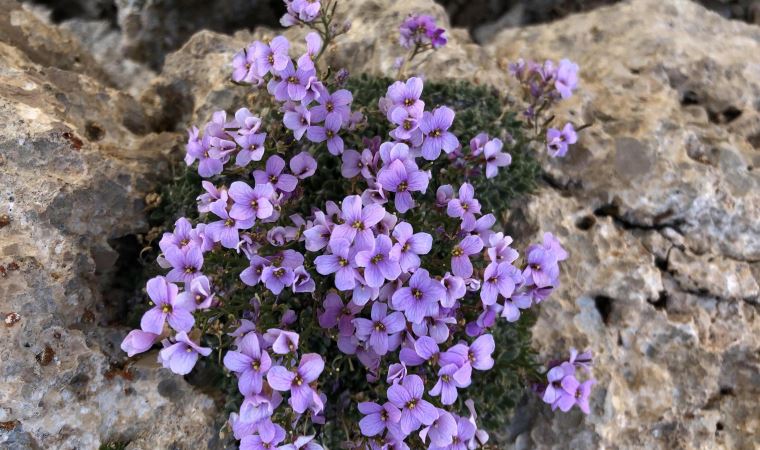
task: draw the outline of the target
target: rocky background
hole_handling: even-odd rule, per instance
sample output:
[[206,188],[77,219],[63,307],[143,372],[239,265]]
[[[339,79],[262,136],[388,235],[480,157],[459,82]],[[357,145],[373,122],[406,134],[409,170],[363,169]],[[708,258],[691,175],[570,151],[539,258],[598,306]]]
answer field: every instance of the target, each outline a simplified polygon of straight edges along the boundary
[[[760,447],[760,297],[760,34],[758,1],[704,2],[717,13],[686,0],[633,0],[557,18],[611,1],[502,2],[453,0],[444,2],[457,28],[450,32],[451,43],[419,69],[428,78],[466,78],[508,90],[514,87],[505,69],[514,58],[571,58],[581,66],[581,88],[564,109],[576,123],[593,123],[565,160],[543,161],[546,173],[538,193],[512,214],[513,235],[524,244],[548,230],[558,235],[572,256],[563,269],[563,287],[541,309],[534,342],[547,359],[571,346],[592,348],[598,356],[591,415],[553,413],[528,396],[502,431],[515,448],[638,448],[751,449]],[[111,442],[127,442],[130,449],[221,448],[219,429],[224,419],[211,393],[157,368],[149,356],[126,372],[118,345],[126,331],[121,323],[119,273],[136,261],[136,234],[146,232],[146,197],[183,152],[184,127],[207,119],[211,110],[241,106],[250,92],[227,83],[230,56],[254,37],[271,36],[280,1],[181,2],[150,0],[47,1],[47,7],[0,0],[0,318],[0,448],[92,449]],[[446,9],[430,0],[354,0],[342,11],[354,28],[328,56],[336,67],[349,62],[356,72],[388,73],[398,51],[395,27],[408,12],[429,12],[449,24]],[[489,24],[483,18],[503,17]]]

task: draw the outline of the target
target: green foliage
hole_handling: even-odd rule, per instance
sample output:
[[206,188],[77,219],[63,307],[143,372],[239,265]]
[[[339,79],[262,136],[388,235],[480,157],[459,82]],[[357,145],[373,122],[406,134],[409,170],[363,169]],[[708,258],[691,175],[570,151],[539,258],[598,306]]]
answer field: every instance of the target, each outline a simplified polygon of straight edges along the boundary
[[[366,372],[356,358],[342,354],[333,339],[326,339],[326,331],[314,326],[321,301],[329,288],[328,283],[318,284],[313,300],[306,300],[306,295],[294,296],[284,292],[276,299],[248,288],[239,281],[239,273],[248,265],[245,256],[228,251],[207,253],[203,270],[223,292],[224,307],[201,312],[196,321],[203,326],[204,344],[219,350],[209,358],[202,359],[189,379],[200,386],[213,386],[221,392],[227,413],[238,408],[239,402],[235,379],[225,374],[221,363],[222,351],[232,344],[227,333],[254,297],[274,305],[262,313],[270,315],[264,322],[276,323],[282,312],[289,308],[297,312],[299,322],[292,327],[301,333],[302,347],[323,356],[327,366],[320,380],[320,389],[328,396],[326,415],[327,423],[320,432],[320,439],[327,448],[340,448],[340,442],[356,437],[356,423],[360,418],[355,406],[357,402],[381,397],[384,393],[372,391],[380,385],[367,382]],[[484,212],[493,211],[503,226],[503,212],[534,188],[539,171],[538,165],[528,152],[527,139],[515,114],[507,111],[505,98],[495,89],[462,81],[450,82],[426,82],[423,95],[428,110],[445,104],[455,110],[456,117],[451,131],[460,138],[463,146],[469,146],[469,139],[482,132],[502,139],[514,162],[493,179],[486,180],[483,171],[468,173],[452,167],[444,156],[422,168],[432,170],[436,184],[431,184],[426,195],[416,198],[419,204],[433,205],[437,186],[448,183],[458,187],[464,180],[473,183]],[[529,312],[513,325],[502,321],[493,329],[496,346],[494,369],[485,373],[474,371],[472,386],[461,392],[459,411],[465,415],[464,398],[474,398],[481,419],[489,429],[499,429],[507,423],[510,412],[522,395],[529,381],[537,376],[530,330],[535,320]],[[176,219],[184,216],[195,222],[198,218],[195,198],[202,193],[201,180],[194,168],[188,169],[180,162],[169,181],[159,188],[159,204],[148,213],[153,232],[146,239],[150,245],[141,255],[143,264],[142,279],[133,281],[141,289],[147,279],[158,274],[160,270],[154,262],[158,254],[157,243],[161,232],[171,230]],[[319,169],[316,175],[301,182],[295,197],[297,210],[307,216],[313,207],[323,208],[327,200],[338,202],[349,193],[360,193],[361,187],[356,181],[344,179],[340,174],[341,159],[329,154],[323,146],[315,146]],[[390,130],[388,122],[377,106],[378,99],[383,96],[392,80],[364,75],[350,79],[347,87],[354,95],[353,108],[361,110],[368,118],[365,128],[345,136],[347,148],[361,149],[366,147],[357,136],[379,136],[385,141]],[[268,155],[273,150],[292,155],[312,144],[294,142],[280,123],[280,117],[265,96],[259,96],[258,104],[247,106],[261,117],[267,130]],[[445,229],[457,229],[458,223],[431,208],[414,208],[404,217],[417,231],[422,225],[439,224]],[[434,274],[441,275],[450,255],[443,251],[423,257],[423,264]],[[139,316],[148,307],[142,294],[129,315],[131,325],[139,324]],[[212,181],[218,186],[231,183],[231,179],[218,177]],[[467,316],[468,320],[477,316],[474,308]],[[252,234],[262,231],[254,228]]]
[[116,442],[111,442],[102,444],[99,446],[99,450],[124,450],[127,448],[128,442],[114,441]]

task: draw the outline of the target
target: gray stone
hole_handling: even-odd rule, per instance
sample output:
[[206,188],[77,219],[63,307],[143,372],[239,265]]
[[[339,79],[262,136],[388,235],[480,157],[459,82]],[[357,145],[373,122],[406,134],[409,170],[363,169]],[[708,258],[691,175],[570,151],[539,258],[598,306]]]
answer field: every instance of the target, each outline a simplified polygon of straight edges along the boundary
[[[126,440],[134,448],[188,447],[215,437],[216,408],[213,400],[153,364],[122,367],[126,359],[117,347],[127,330],[110,328],[109,281],[117,257],[108,240],[146,230],[143,197],[170,165],[169,153],[182,137],[174,133],[153,134],[142,106],[134,98],[109,87],[107,79],[90,56],[78,56],[77,40],[64,30],[49,27],[25,10],[5,4],[11,16],[1,16],[10,23],[0,28],[0,214],[7,215],[7,225],[0,227],[0,261],[4,276],[0,280],[0,311],[5,323],[0,329],[0,423],[0,448],[97,448],[103,443]],[[172,398],[165,398],[157,388],[168,378],[176,385]]]

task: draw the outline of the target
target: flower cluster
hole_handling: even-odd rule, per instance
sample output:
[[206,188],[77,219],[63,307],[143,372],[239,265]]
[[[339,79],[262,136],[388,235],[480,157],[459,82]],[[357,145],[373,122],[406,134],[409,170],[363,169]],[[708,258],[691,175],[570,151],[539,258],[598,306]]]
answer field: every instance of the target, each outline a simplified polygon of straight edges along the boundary
[[[267,90],[271,107],[260,118],[242,107],[231,117],[219,110],[202,129],[190,129],[185,162],[205,178],[197,202],[200,219],[196,224],[183,217],[160,239],[159,265],[168,272],[148,281],[146,291],[152,302],[139,325],[121,344],[129,356],[144,352],[160,341],[159,362],[177,374],[188,374],[200,358],[212,353],[210,334],[214,329],[225,369],[235,378],[243,399],[238,412],[231,414],[228,425],[243,449],[322,449],[315,439],[316,425],[326,424],[326,405],[332,400],[321,390],[320,376],[330,369],[313,342],[333,341],[342,354],[357,359],[366,370],[367,392],[351,394],[361,418],[353,445],[365,448],[475,449],[490,439],[486,430],[479,429],[473,401],[460,401],[472,384],[474,371],[491,371],[497,346],[493,330],[500,322],[517,322],[525,311],[544,301],[559,284],[560,264],[569,256],[552,233],[545,233],[542,242],[528,246],[521,258],[510,237],[498,230],[496,216],[482,207],[474,179],[491,180],[510,167],[512,156],[503,149],[512,137],[472,136],[466,151],[452,130],[456,111],[444,105],[428,109],[422,98],[424,83],[418,76],[392,83],[371,114],[391,124],[388,136],[360,136],[366,126],[365,115],[352,108],[353,93],[326,79],[329,72],[319,61],[325,45],[342,32],[330,27],[336,2],[289,0],[283,25],[304,25],[316,30],[306,35],[306,53],[292,60],[289,40],[279,35],[267,43],[257,41],[233,57],[232,80]],[[590,354],[574,352],[569,362],[550,366],[547,385],[541,388],[544,401],[565,411],[577,404],[586,413],[591,380],[581,384],[575,377],[575,366],[590,366]],[[338,197],[323,204],[300,205],[309,178],[318,174],[323,158],[335,158],[347,187]],[[543,85],[534,79],[536,68],[515,69],[518,77],[536,85],[536,98],[556,100],[576,86],[564,62],[556,72],[542,67]],[[401,27],[403,46],[438,48],[446,42],[445,32],[427,15],[409,17]],[[571,126],[547,140],[559,157],[577,137]],[[467,178],[451,183],[441,183],[438,175],[448,166],[467,174]],[[220,288],[218,277],[231,273],[240,282]]]
[[400,25],[400,44],[404,47],[408,49],[419,47],[429,46],[433,48],[439,48],[447,44],[448,41],[444,29],[437,26],[434,18],[428,15],[411,15]]
[[591,387],[597,382],[589,376],[583,383],[576,378],[576,369],[583,369],[587,376],[591,374],[592,355],[590,351],[580,353],[573,348],[568,360],[549,364],[550,369],[547,374],[547,384],[539,387],[539,391],[543,391],[542,399],[546,403],[550,404],[553,410],[558,408],[564,412],[568,411],[577,405],[586,415],[590,412],[589,399]]
[[[561,59],[557,65],[549,59],[542,64],[531,61],[525,61],[520,58],[517,62],[510,64],[509,69],[512,74],[521,84],[525,98],[529,105],[523,114],[530,123],[546,127],[551,119],[542,121],[542,115],[557,101],[570,98],[578,84],[578,65],[566,59]],[[566,155],[569,145],[576,143],[577,139],[576,130],[572,123],[566,123],[562,129],[550,128],[546,131],[546,146],[551,157],[562,157]]]

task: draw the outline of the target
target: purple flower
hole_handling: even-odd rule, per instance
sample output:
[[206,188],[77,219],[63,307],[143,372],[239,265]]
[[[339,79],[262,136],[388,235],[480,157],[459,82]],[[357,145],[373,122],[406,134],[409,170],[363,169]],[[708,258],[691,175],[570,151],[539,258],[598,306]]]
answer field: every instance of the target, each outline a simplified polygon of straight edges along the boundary
[[[540,246],[553,255],[557,261],[562,261],[567,259],[568,255],[567,251],[562,247],[559,241],[552,233],[546,232],[543,236],[543,241]],[[533,245],[529,246],[528,250],[538,246],[537,243]]]
[[272,264],[269,260],[258,255],[253,255],[250,261],[250,266],[241,272],[240,278],[246,285],[253,286],[259,283],[265,267],[266,267]]
[[255,57],[254,56],[253,48],[249,47],[236,53],[233,57],[232,65],[233,67],[232,80],[238,83],[250,83],[259,76],[256,71]]
[[299,179],[305,179],[311,177],[316,171],[317,167],[317,163],[313,156],[307,152],[302,152],[291,158],[289,163],[290,171]]
[[500,232],[491,236],[489,240],[489,247],[487,251],[490,261],[499,263],[503,262],[512,263],[519,257],[519,253],[509,246],[514,240],[509,236],[505,236]]
[[261,280],[272,293],[276,295],[280,294],[284,288],[292,285],[295,279],[295,275],[293,269],[289,267],[285,267],[265,266],[262,271]]
[[378,356],[383,356],[388,352],[389,346],[389,336],[399,332],[406,328],[406,322],[402,313],[398,312],[387,314],[387,306],[383,303],[377,302],[373,304],[371,312],[371,320],[360,318],[354,319],[353,323],[355,324],[357,338],[363,341],[368,341],[370,346]]
[[453,110],[445,106],[442,106],[430,112],[425,112],[420,122],[419,127],[423,133],[424,139],[422,146],[422,156],[428,160],[436,160],[439,156],[442,149],[449,154],[456,149],[459,145],[457,138],[451,132],[447,131],[452,124],[455,115]]
[[438,188],[436,192],[436,207],[447,207],[448,203],[454,198],[454,190],[452,186],[447,184],[448,185],[443,185]]
[[412,226],[406,222],[401,222],[394,227],[393,236],[397,242],[393,247],[390,253],[390,257],[399,261],[402,271],[406,272],[412,269],[420,267],[420,260],[419,255],[428,254],[432,247],[433,238],[430,234],[422,232],[413,234]]
[[193,279],[188,290],[186,285],[186,291],[179,294],[180,297],[183,297],[182,302],[186,304],[190,304],[194,305],[194,309],[206,309],[211,307],[214,298],[214,294],[212,293],[209,279],[205,276],[202,275]]
[[486,143],[490,142],[489,134],[485,133],[481,133],[476,136],[470,140],[470,147],[471,151],[474,156],[480,155],[484,150]]
[[389,120],[392,120],[392,112],[397,107],[405,109],[410,116],[417,118],[423,116],[424,104],[420,99],[423,89],[423,82],[420,78],[412,77],[405,82],[399,81],[394,82],[388,89],[386,95],[387,99],[391,102],[392,107],[388,109],[387,116]]
[[262,77],[270,72],[275,73],[285,70],[288,65],[291,61],[288,53],[289,53],[290,42],[283,36],[276,36],[268,45],[258,41],[254,43],[254,54],[258,75]]
[[543,247],[536,246],[529,249],[527,253],[527,265],[523,272],[524,279],[540,288],[554,286],[557,284],[559,275],[559,267],[555,255]]
[[591,388],[596,380],[590,379],[582,383],[578,381],[575,375],[575,366],[569,362],[563,362],[561,365],[553,367],[547,374],[548,384],[545,389],[543,396],[543,401],[552,405],[553,410],[559,407],[563,412],[567,412],[577,404],[582,411],[587,414],[590,412],[588,402]]
[[562,59],[559,63],[556,75],[555,84],[554,84],[562,99],[566,99],[572,96],[572,91],[577,87],[578,79],[578,72],[579,68],[578,65],[566,59]]
[[222,199],[227,200],[227,193],[226,189],[218,189],[210,182],[205,180],[201,182],[202,186],[206,193],[199,195],[196,199],[198,202],[198,209],[199,213],[205,213],[210,211],[210,205],[215,201]]
[[[244,398],[240,408],[240,420],[257,424],[270,419],[274,411],[282,402],[282,396],[276,391],[267,390],[269,394],[255,394]],[[235,437],[240,439],[237,432]],[[256,427],[254,427],[251,432],[255,431]]]
[[543,401],[552,405],[562,394],[562,380],[567,377],[573,377],[575,373],[575,369],[574,365],[568,362],[565,362],[550,369],[547,373],[548,384],[544,390]]
[[195,278],[201,274],[200,272],[204,262],[201,249],[197,247],[193,247],[184,252],[175,248],[169,248],[164,255],[166,259],[171,265],[172,269],[166,276],[168,281],[175,282],[182,282],[188,284]]
[[[574,390],[570,390],[567,395],[563,396],[563,399],[559,401],[559,407],[562,409],[564,401],[568,397],[572,398],[577,406],[586,414],[590,414],[589,399],[592,387],[597,381],[593,379],[590,379],[578,384],[578,385]],[[571,389],[573,386],[562,386],[566,390]]]
[[575,366],[583,368],[586,372],[590,372],[593,361],[593,355],[591,350],[586,350],[580,354],[576,348],[570,348],[570,357],[567,361]]
[[462,229],[474,228],[475,221],[475,214],[480,214],[481,208],[479,201],[474,198],[474,189],[472,185],[468,183],[464,183],[460,186],[459,193],[459,198],[452,199],[448,202],[447,209],[447,213],[448,217],[461,218],[463,222]]
[[398,260],[393,260],[390,256],[390,251],[392,247],[392,243],[389,237],[385,235],[378,235],[375,239],[374,244],[370,250],[364,250],[357,253],[355,258],[356,262],[359,267],[364,267],[364,277],[367,285],[371,287],[380,287],[386,279],[391,281],[397,279],[401,272]]
[[514,294],[510,297],[506,297],[502,311],[501,316],[507,319],[508,322],[514,322],[518,320],[521,314],[520,310],[530,308],[532,301],[531,295],[526,293]]
[[415,132],[418,132],[418,128],[419,122],[417,117],[411,115],[408,110],[402,107],[395,107],[390,113],[390,121],[398,126],[398,127],[391,131],[391,136],[399,140],[409,140],[413,139]]
[[294,0],[292,4],[292,9],[296,12],[299,19],[304,22],[311,22],[318,17],[320,13],[321,5],[319,0]]
[[374,204],[363,207],[361,197],[356,195],[352,195],[345,198],[342,203],[342,218],[344,222],[333,229],[330,240],[345,239],[356,244],[360,248],[368,248],[372,246],[374,241],[373,234],[371,227],[375,225],[385,217],[386,210],[380,205]]
[[466,418],[462,417],[457,417],[457,428],[455,433],[452,437],[452,441],[450,444],[442,446],[432,446],[427,450],[468,450],[468,448],[476,448],[481,445],[475,444],[471,447],[468,447],[468,443],[473,439],[476,433],[476,427],[474,423]]
[[215,242],[221,242],[222,246],[231,249],[235,249],[240,241],[239,234],[239,229],[247,229],[252,227],[254,222],[254,218],[243,220],[232,218],[226,208],[226,200],[219,200],[211,204],[210,208],[213,213],[218,216],[221,220],[207,224],[206,228],[206,232],[211,239]]
[[455,276],[447,272],[441,281],[441,282],[445,289],[446,293],[444,299],[440,300],[443,307],[449,308],[453,307],[458,299],[463,298],[466,293],[466,286],[464,281],[461,277]]
[[382,161],[383,165],[387,167],[396,161],[401,161],[408,172],[417,171],[418,167],[410,150],[408,145],[404,143],[384,142],[380,147],[378,152]]
[[400,427],[403,433],[408,434],[418,429],[422,425],[430,425],[438,418],[438,411],[433,405],[422,399],[424,392],[424,385],[421,378],[416,375],[409,375],[400,383],[395,384],[389,387],[387,393],[388,400],[394,405],[401,410]]
[[288,110],[284,112],[283,124],[289,129],[293,131],[295,139],[300,141],[303,136],[307,131],[311,124],[311,113],[305,106],[297,105],[292,110]]
[[477,338],[469,347],[467,354],[467,358],[474,369],[484,371],[489,370],[494,366],[494,361],[491,356],[495,348],[494,337],[488,333]]
[[267,219],[273,214],[274,210],[273,206],[270,200],[274,194],[272,185],[268,183],[256,184],[255,188],[251,188],[246,182],[237,181],[232,183],[229,190],[229,196],[234,202],[229,213],[230,217],[240,220],[259,219]]
[[444,405],[450,405],[454,403],[458,396],[457,388],[463,388],[471,385],[471,367],[468,363],[459,368],[456,364],[447,364],[438,371],[439,378],[436,384],[430,392],[431,397],[441,395],[441,403]]
[[568,122],[561,131],[551,127],[547,132],[546,141],[547,139],[547,148],[551,157],[564,157],[567,153],[570,145],[577,142],[577,135],[572,124]]
[[404,312],[409,321],[415,323],[420,323],[425,317],[432,316],[438,313],[439,306],[438,302],[445,296],[445,289],[437,280],[431,279],[427,270],[419,268],[408,281],[408,287],[399,289],[393,294],[391,302],[394,309]]
[[239,127],[236,134],[242,135],[255,134],[261,126],[261,119],[255,116],[246,108],[239,108],[235,114],[235,122]]
[[500,167],[505,167],[511,164],[512,159],[510,154],[501,152],[503,145],[502,141],[498,139],[494,139],[489,141],[485,144],[483,153],[486,161],[486,178],[492,178],[496,176]]
[[[414,342],[413,347],[406,347],[401,349],[399,356],[402,362],[409,366],[418,366],[430,360],[433,364],[437,364],[439,359],[440,351],[439,347],[435,340],[428,336],[421,336]],[[465,362],[463,357],[460,358],[461,363]]]
[[431,447],[448,445],[452,443],[454,434],[456,434],[457,428],[457,424],[456,420],[452,414],[440,408],[438,410],[438,418],[430,426],[423,428],[420,432],[421,439],[425,442],[426,438],[429,437],[431,442]]
[[431,43],[430,38],[431,34],[434,34],[437,28],[434,18],[428,15],[411,15],[401,23],[400,30],[400,44],[406,48],[411,48],[420,45]]
[[274,93],[276,100],[281,101],[291,100],[296,102],[300,102],[306,98],[315,74],[314,68],[301,68],[295,69],[291,60],[289,60],[285,68],[277,73],[281,80],[276,85],[274,89]]
[[291,353],[295,353],[298,348],[299,340],[300,337],[298,333],[273,328],[268,330],[264,336],[265,342],[271,342],[272,349],[275,353],[283,355]]
[[179,331],[175,337],[175,343],[171,345],[168,341],[164,341],[165,348],[159,352],[159,360],[165,368],[169,368],[173,372],[179,375],[186,375],[191,371],[197,361],[199,355],[208,356],[212,350],[211,348],[201,347],[190,339],[184,331]]
[[344,178],[353,178],[361,173],[364,178],[367,179],[372,177],[370,170],[373,166],[374,155],[372,153],[369,149],[364,149],[361,154],[355,150],[350,149],[343,152],[342,159],[341,173]]
[[158,338],[160,335],[137,329],[131,331],[123,340],[120,347],[130,357],[134,356],[135,354],[142,353],[150,349]]
[[342,118],[338,112],[328,113],[325,119],[324,126],[310,126],[307,131],[307,138],[311,141],[317,143],[327,141],[328,151],[334,155],[339,155],[343,153],[344,147],[343,139],[338,135],[342,125]]
[[311,277],[310,273],[302,266],[294,269],[294,280],[292,285],[292,289],[294,293],[314,292],[316,288],[316,283]]
[[237,351],[228,351],[224,358],[224,364],[227,369],[239,375],[238,386],[241,393],[246,396],[261,393],[263,386],[263,377],[271,366],[271,360],[267,352],[261,350],[258,337],[255,332],[250,332],[240,340]]
[[346,336],[354,334],[355,328],[353,324],[353,320],[356,314],[362,310],[362,306],[350,301],[344,304],[339,295],[333,292],[329,292],[326,297],[323,304],[324,310],[318,317],[319,324],[323,328],[332,328],[337,325],[340,334]]
[[335,273],[335,285],[337,289],[342,291],[354,289],[358,275],[357,265],[355,257],[356,251],[346,239],[336,239],[331,242],[329,246],[332,253],[318,256],[315,260],[316,270],[322,275],[327,275]]
[[258,434],[249,435],[242,438],[240,444],[240,450],[271,450],[279,448],[277,444],[278,444],[284,440],[286,436],[285,430],[280,426],[271,422],[272,421],[264,420],[257,426]]
[[322,39],[319,33],[311,31],[306,35],[305,39],[307,46],[307,52],[299,57],[297,63],[298,67],[307,68],[314,68],[314,63],[313,59],[321,50],[323,43]]
[[272,155],[267,161],[265,167],[266,171],[257,170],[252,172],[257,184],[270,184],[275,188],[284,192],[292,192],[297,186],[298,180],[295,176],[288,174],[283,174],[282,172],[286,165],[284,159],[277,155]]
[[352,302],[358,305],[364,305],[370,300],[378,298],[379,293],[379,289],[368,286],[365,281],[363,277],[360,276],[359,282],[357,284],[352,293]]
[[317,100],[319,104],[311,109],[312,120],[315,122],[323,122],[332,113],[337,113],[343,123],[346,123],[349,119],[351,112],[350,106],[353,100],[351,92],[345,89],[341,89],[331,94],[325,89]]
[[202,247],[202,240],[198,233],[194,230],[192,225],[187,218],[182,217],[176,221],[173,233],[164,233],[159,243],[160,250],[165,253],[171,247],[185,251],[193,246]]
[[479,253],[483,248],[483,243],[479,236],[469,235],[462,240],[458,245],[454,247],[451,253],[452,256],[451,261],[452,273],[457,276],[468,278],[473,274],[473,266],[468,256]]
[[378,180],[384,189],[395,193],[395,207],[399,213],[403,213],[414,207],[415,203],[410,193],[415,191],[424,193],[428,185],[428,176],[423,172],[415,170],[408,172],[404,165],[401,161],[396,160],[387,167],[383,168],[378,175]]
[[359,411],[366,416],[359,421],[359,424],[362,434],[367,437],[371,437],[379,435],[392,424],[396,424],[400,421],[401,413],[399,409],[391,403],[387,402],[382,406],[373,402],[360,402],[358,406]]
[[235,164],[240,167],[244,167],[252,161],[260,161],[264,154],[265,150],[263,145],[266,138],[266,133],[252,133],[248,134],[235,136],[235,141],[241,148],[236,157]]
[[437,28],[428,32],[428,36],[431,41],[431,44],[434,49],[440,48],[446,45],[448,41],[447,37],[445,35],[445,29],[441,28]]
[[402,363],[395,363],[390,365],[388,369],[388,373],[386,379],[387,382],[391,384],[402,380],[407,375],[407,371],[406,364]]
[[520,282],[522,277],[518,269],[508,263],[494,263],[488,265],[484,272],[484,278],[480,293],[481,299],[486,307],[496,303],[499,294],[506,298],[510,297],[514,291],[516,284]]
[[208,134],[204,135],[202,139],[199,139],[199,130],[195,127],[187,131],[189,136],[187,147],[187,152],[185,161],[188,166],[192,165],[197,158],[199,161],[198,172],[201,177],[207,178],[222,172],[224,164],[222,160],[218,157],[211,155],[211,138]]
[[307,250],[312,251],[320,251],[328,245],[331,234],[330,228],[326,225],[322,224],[315,224],[312,226],[304,230],[303,234],[305,239],[305,245]]
[[299,414],[303,413],[313,405],[319,398],[318,394],[309,384],[317,380],[324,368],[324,361],[320,355],[313,353],[302,355],[302,358],[296,371],[290,371],[282,366],[275,366],[270,369],[267,375],[267,380],[272,389],[283,392],[290,391],[291,394],[290,403],[294,411]]

